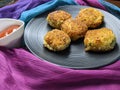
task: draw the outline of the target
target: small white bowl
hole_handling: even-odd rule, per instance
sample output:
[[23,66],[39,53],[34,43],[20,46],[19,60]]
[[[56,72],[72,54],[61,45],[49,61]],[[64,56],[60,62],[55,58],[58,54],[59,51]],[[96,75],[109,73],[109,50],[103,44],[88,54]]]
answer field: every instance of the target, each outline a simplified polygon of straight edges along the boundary
[[12,48],[19,47],[21,44],[21,42],[24,30],[24,22],[20,20],[8,18],[1,18],[0,21],[0,32],[4,30],[10,26],[13,25],[20,25],[20,27],[19,27],[14,31],[9,34],[8,35],[1,38],[0,39],[0,46],[7,47],[8,48]]

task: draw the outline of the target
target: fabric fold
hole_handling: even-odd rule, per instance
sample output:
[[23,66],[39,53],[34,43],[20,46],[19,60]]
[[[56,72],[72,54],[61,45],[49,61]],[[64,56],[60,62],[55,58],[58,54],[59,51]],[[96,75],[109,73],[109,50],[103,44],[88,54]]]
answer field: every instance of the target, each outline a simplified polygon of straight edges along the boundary
[[13,18],[18,19],[20,17],[21,13],[27,10],[29,10],[37,6],[46,2],[51,1],[49,0],[19,0],[14,3],[10,5],[5,6],[1,8],[0,9],[0,18]]
[[[0,90],[119,90],[120,88],[120,62],[119,60],[112,64],[101,68],[94,69],[78,70],[67,68],[61,67],[52,63],[42,60],[38,58],[28,51],[27,49],[23,48],[19,48],[9,49],[1,47],[0,48]],[[101,0],[50,0],[20,0],[14,4],[0,8],[0,18],[2,18],[7,17],[20,19],[26,22],[26,23],[38,15],[41,14],[46,11],[54,8],[60,5],[75,5],[77,4],[91,6],[99,8],[106,10],[111,10],[111,14],[114,11],[113,15],[120,17],[119,16],[118,14],[114,14],[115,13],[113,8],[112,7],[108,9],[107,8],[107,3],[106,3]],[[119,12],[118,7],[115,12]]]
[[66,1],[68,0],[52,0],[48,2],[39,6],[37,6],[37,7],[30,10],[26,11],[21,14],[20,20],[22,20],[27,23],[29,21],[36,16],[41,14],[45,12],[46,11],[53,9],[58,6],[63,5],[75,5],[76,3],[72,0]]
[[112,14],[120,19],[120,8],[116,6],[115,5],[108,2],[104,0],[99,0],[99,1],[106,9],[106,10]]
[[[77,70],[60,67],[56,65],[46,61],[41,60],[30,53],[26,50],[21,48],[22,49],[7,50],[9,49],[2,48],[0,52],[0,56],[3,58],[0,58],[2,68],[0,68],[1,75],[0,73],[1,80],[0,84],[2,85],[4,82],[4,87],[0,87],[1,90],[6,90],[3,88],[10,88],[9,90],[52,90],[95,90],[102,90],[106,89],[113,90],[119,90],[120,86],[119,87],[120,81],[120,74],[119,69],[120,71],[119,65],[120,67],[120,61],[118,61],[115,63],[111,65],[101,68],[97,69],[85,70]],[[99,89],[97,88],[98,86],[99,88]],[[113,89],[110,88],[112,87]]]
[[95,7],[101,9],[106,10],[105,7],[101,4],[100,4],[98,0],[75,0],[78,4],[82,5]]

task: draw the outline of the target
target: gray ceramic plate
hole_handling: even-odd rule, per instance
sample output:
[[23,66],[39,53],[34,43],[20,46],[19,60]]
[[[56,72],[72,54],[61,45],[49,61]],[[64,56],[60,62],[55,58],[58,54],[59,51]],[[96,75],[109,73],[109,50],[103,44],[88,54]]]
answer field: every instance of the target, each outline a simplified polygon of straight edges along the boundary
[[[57,65],[69,68],[79,69],[83,69],[98,68],[107,65],[111,64],[117,60],[120,56],[120,20],[116,18],[116,17],[105,11],[99,9],[104,15],[104,24],[100,27],[106,27],[112,29],[115,34],[117,39],[117,43],[114,50],[113,50],[109,52],[103,53],[99,53],[85,52],[84,49],[83,41],[81,40],[80,40],[77,42],[71,43],[70,47],[63,51],[55,53],[55,52],[50,51],[47,49],[43,47],[43,38],[46,33],[50,30],[52,29],[48,24],[46,20],[46,17],[49,12],[52,12],[50,11],[45,13],[39,16],[32,19],[27,25],[25,29],[24,36],[25,43],[29,50],[35,55],[43,60],[45,60],[52,63],[57,64]],[[59,9],[64,10],[72,14],[73,17],[75,17],[78,13],[81,8],[86,8],[86,6],[66,5],[67,6],[62,6],[55,9]],[[52,11],[54,11],[53,9]]]

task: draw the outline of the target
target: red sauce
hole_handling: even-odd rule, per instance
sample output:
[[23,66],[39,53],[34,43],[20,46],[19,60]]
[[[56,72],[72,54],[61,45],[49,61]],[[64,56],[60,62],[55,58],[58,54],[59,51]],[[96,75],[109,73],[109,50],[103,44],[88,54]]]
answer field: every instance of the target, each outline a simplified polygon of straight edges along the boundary
[[0,38],[4,37],[5,36],[7,35],[5,34],[9,34],[13,32],[13,30],[18,28],[19,27],[21,26],[19,25],[13,25],[6,28],[6,29],[0,32]]

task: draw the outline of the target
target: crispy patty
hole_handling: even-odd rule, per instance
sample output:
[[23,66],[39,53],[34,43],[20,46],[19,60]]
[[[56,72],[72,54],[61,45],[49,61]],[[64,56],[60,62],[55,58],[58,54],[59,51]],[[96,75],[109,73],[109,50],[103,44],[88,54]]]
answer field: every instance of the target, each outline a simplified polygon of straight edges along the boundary
[[47,19],[48,22],[50,26],[52,26],[54,28],[60,29],[62,23],[66,20],[72,17],[71,14],[65,11],[61,10],[57,10],[55,11],[54,11],[48,14]]
[[80,11],[76,17],[78,19],[87,24],[88,28],[95,28],[101,25],[103,21],[103,17],[104,17],[102,13],[97,9],[93,8],[89,7],[91,8],[85,8],[80,10]]
[[72,41],[75,41],[79,39],[80,38],[84,37],[86,32],[87,32],[88,28],[87,25],[78,20],[70,18],[71,19],[67,19],[66,22],[65,20],[61,26],[61,30],[67,33],[70,37]]
[[87,32],[84,39],[85,51],[97,51],[95,52],[107,51],[112,50],[114,47],[116,42],[116,38],[115,35],[112,30],[111,30],[107,28],[100,28],[102,29],[91,30],[87,31]]
[[55,51],[60,51],[66,49],[70,44],[71,40],[69,36],[64,32],[60,30],[56,29],[54,29],[46,33],[46,35],[44,37],[44,46],[50,50]]

